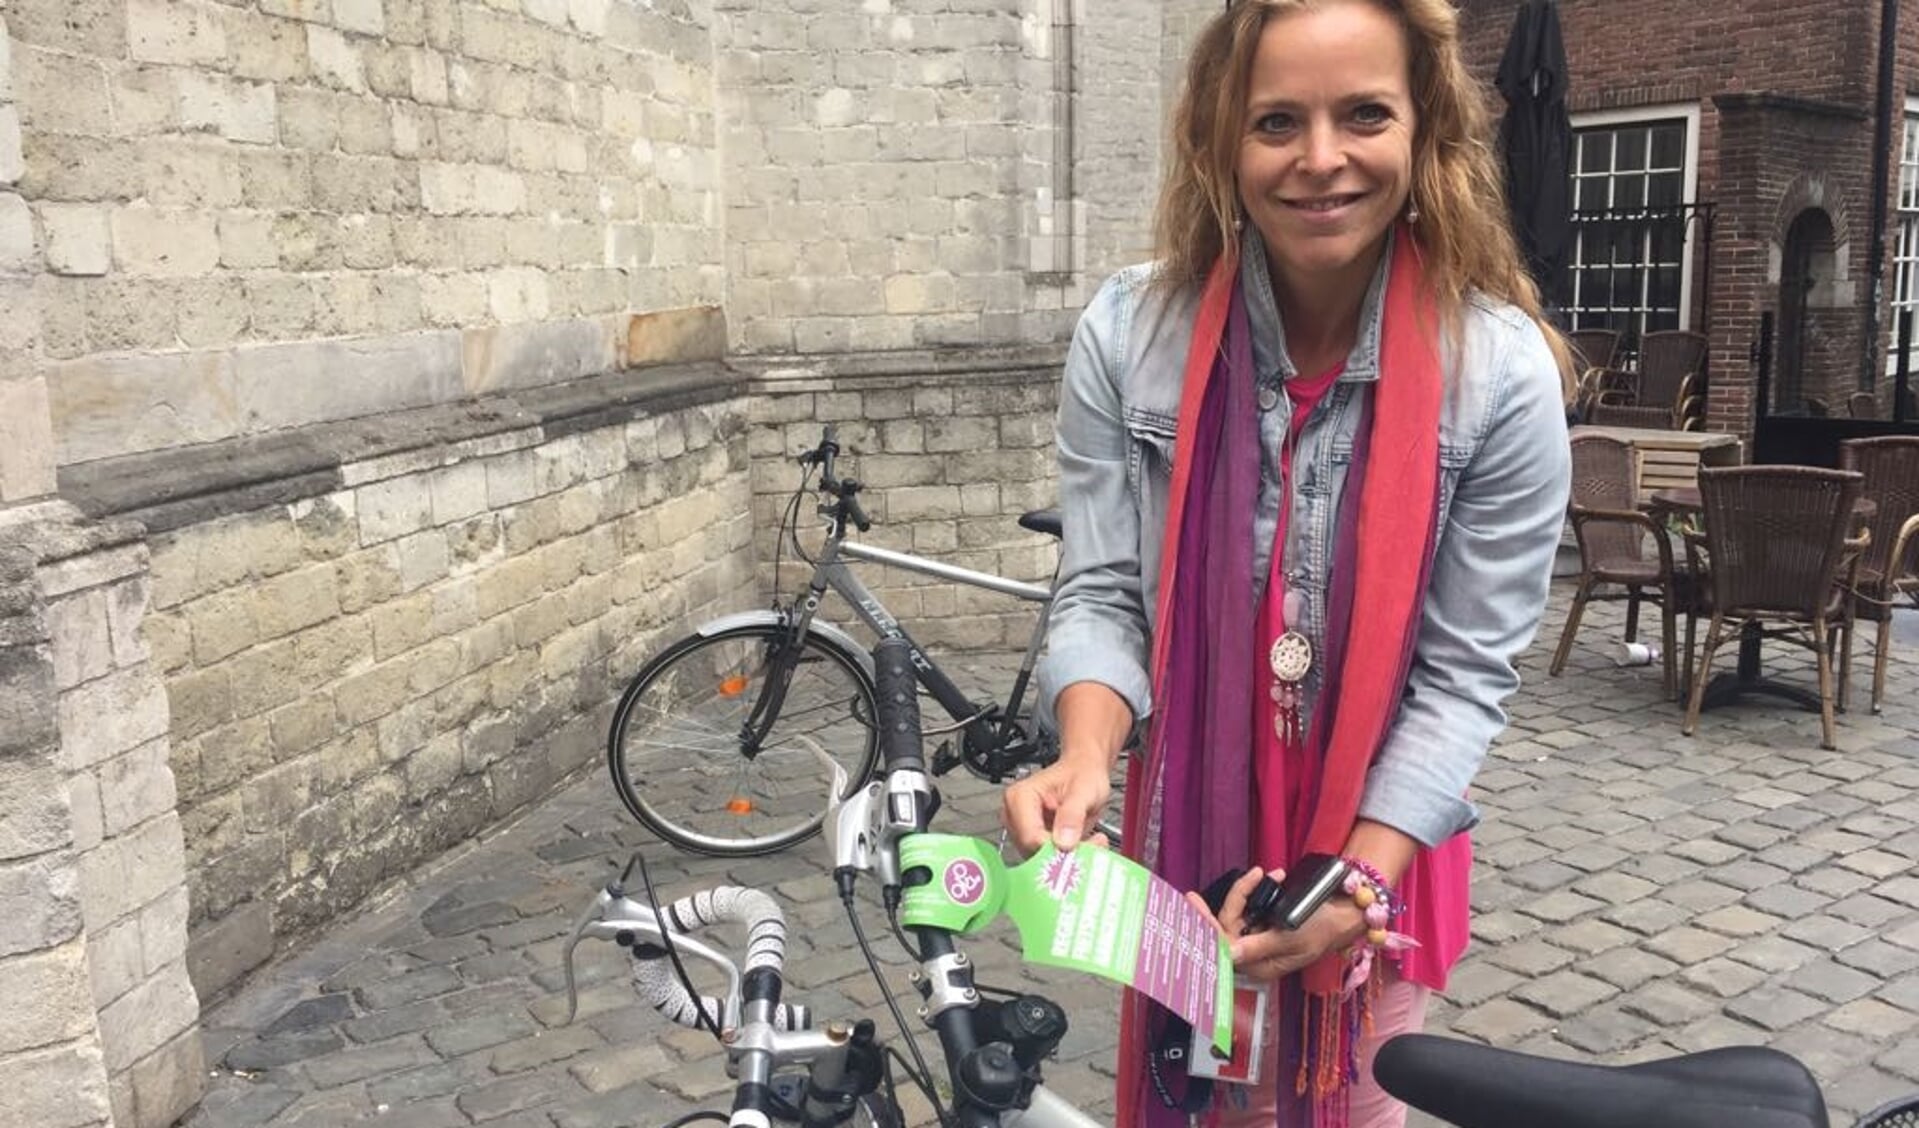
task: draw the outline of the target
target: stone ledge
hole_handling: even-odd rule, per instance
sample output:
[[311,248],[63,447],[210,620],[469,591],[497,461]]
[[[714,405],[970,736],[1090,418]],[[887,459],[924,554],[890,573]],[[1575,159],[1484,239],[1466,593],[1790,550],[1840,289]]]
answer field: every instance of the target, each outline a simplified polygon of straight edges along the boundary
[[144,524],[149,533],[159,533],[233,514],[319,496],[380,475],[354,472],[356,465],[411,452],[523,431],[524,438],[508,445],[524,445],[741,395],[747,375],[722,363],[701,362],[635,369],[449,404],[302,427],[276,433],[74,464],[59,469],[60,493],[91,518],[124,517]]
[[802,386],[815,383],[824,387],[846,382],[872,381],[878,384],[929,377],[978,376],[1024,377],[1039,373],[1056,375],[1066,356],[1066,344],[837,354],[824,356],[764,356],[736,358],[730,363],[750,380],[755,393],[771,393],[811,389]]
[[1808,98],[1780,93],[1763,91],[1759,92],[1734,92],[1715,94],[1710,100],[1722,112],[1749,111],[1775,111],[1858,122],[1867,121],[1871,115],[1867,110],[1826,100]]

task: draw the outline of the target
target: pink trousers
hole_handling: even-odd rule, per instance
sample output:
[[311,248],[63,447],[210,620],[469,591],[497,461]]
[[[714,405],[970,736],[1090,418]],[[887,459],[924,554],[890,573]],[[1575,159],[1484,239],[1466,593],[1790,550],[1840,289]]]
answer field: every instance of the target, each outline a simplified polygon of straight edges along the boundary
[[[1386,1094],[1373,1078],[1372,1063],[1379,1048],[1388,1038],[1422,1029],[1431,990],[1401,979],[1389,968],[1384,968],[1386,977],[1373,1008],[1374,1031],[1362,1039],[1358,1048],[1360,1078],[1354,1083],[1350,1106],[1350,1128],[1404,1128],[1407,1107]],[[1276,1007],[1269,1012],[1261,1085],[1247,1089],[1245,1107],[1230,1107],[1216,1113],[1214,1128],[1272,1128],[1276,1117],[1276,1081],[1280,1033],[1277,1028]]]

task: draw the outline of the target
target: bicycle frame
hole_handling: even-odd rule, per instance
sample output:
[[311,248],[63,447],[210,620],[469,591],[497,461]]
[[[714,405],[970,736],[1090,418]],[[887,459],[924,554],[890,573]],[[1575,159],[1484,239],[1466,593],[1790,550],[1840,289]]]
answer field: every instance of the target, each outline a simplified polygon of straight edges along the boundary
[[[1049,623],[1053,594],[1050,588],[845,539],[844,518],[829,511],[828,534],[818,557],[804,597],[795,612],[792,638],[803,638],[829,589],[844,598],[860,619],[883,640],[898,639],[907,644],[917,680],[980,747],[998,751],[1011,736],[1007,730],[985,723],[994,717],[995,706],[976,703],[932,659],[847,564],[848,559],[886,565],[1040,604],[1039,612],[1012,689],[997,716],[1018,718]],[[784,694],[769,691],[748,723],[757,727],[759,715],[773,716]]]

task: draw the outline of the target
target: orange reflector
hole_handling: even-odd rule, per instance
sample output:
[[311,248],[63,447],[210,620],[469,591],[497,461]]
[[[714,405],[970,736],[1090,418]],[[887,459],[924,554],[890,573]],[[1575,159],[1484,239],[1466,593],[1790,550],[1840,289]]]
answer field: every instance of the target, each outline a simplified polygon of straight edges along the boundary
[[750,799],[742,797],[736,797],[729,800],[726,805],[726,812],[737,815],[747,815],[753,813],[753,805]]
[[744,692],[748,684],[748,678],[744,675],[735,675],[722,680],[719,689],[721,695],[728,698],[735,697]]

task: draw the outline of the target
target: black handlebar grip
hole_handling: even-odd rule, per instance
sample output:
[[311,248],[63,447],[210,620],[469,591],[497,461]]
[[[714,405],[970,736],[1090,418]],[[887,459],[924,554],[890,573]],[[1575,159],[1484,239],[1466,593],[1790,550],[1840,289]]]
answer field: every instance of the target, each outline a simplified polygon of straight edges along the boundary
[[909,643],[899,637],[881,640],[874,651],[879,738],[883,765],[887,771],[901,770],[924,771],[923,748],[920,727],[921,722]]
[[837,441],[837,425],[829,424],[824,427],[822,440],[819,449],[819,461],[822,467],[822,483],[830,487],[836,482],[835,463],[839,448]]

